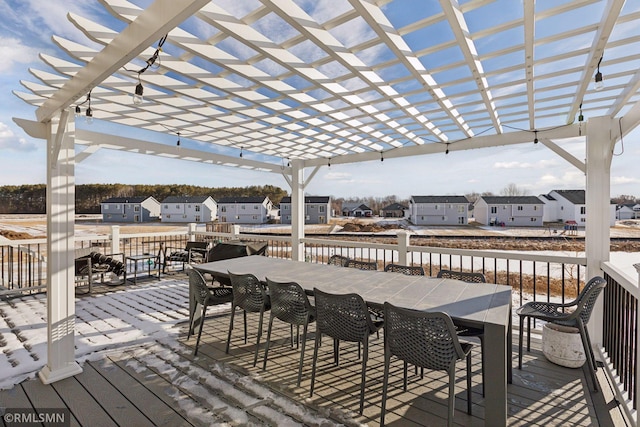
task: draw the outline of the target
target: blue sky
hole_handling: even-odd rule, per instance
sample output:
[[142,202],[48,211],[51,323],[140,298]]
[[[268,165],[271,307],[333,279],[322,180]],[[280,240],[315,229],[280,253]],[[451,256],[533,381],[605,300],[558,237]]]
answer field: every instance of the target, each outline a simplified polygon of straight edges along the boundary
[[[509,183],[513,183],[533,194],[547,193],[554,189],[580,189],[585,187],[585,176],[541,144],[522,145],[416,157],[327,167],[323,167],[306,189],[308,194],[331,195],[338,197],[396,195],[403,198],[413,195],[444,194],[459,194],[488,191],[498,193]],[[67,10],[102,23],[108,17],[98,1],[82,0],[71,1],[65,0],[7,0],[0,2],[0,13],[3,17],[0,27],[0,91],[3,101],[0,105],[0,185],[11,185],[44,183],[46,179],[45,141],[32,139],[13,123],[12,117],[34,118],[34,109],[12,94],[13,90],[26,91],[20,84],[20,80],[37,81],[29,72],[30,67],[50,71],[38,58],[40,52],[64,58],[50,39],[53,33],[86,44],[85,39],[66,18]],[[242,186],[272,184],[288,190],[286,182],[281,175],[249,171],[105,150],[101,150],[76,166],[76,183],[189,184],[208,186]],[[640,132],[637,130],[625,138],[624,146],[618,142],[612,166],[611,196],[626,194],[640,197],[640,175],[637,164],[640,146],[637,142]],[[584,159],[584,143],[580,141],[564,141],[561,146],[580,159]],[[175,145],[175,135],[153,134],[154,141]],[[182,138],[183,147],[201,148],[201,144]],[[102,124],[94,123],[94,128],[99,129]],[[78,127],[88,126],[80,121]]]

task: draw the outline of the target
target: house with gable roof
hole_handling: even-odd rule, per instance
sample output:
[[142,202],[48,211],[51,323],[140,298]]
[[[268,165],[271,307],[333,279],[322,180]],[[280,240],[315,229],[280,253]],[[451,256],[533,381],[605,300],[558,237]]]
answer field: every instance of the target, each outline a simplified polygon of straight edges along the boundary
[[[584,226],[586,222],[586,194],[585,190],[553,190],[546,195],[542,195],[538,198],[544,203],[544,209],[543,222],[560,222],[565,223],[569,221],[573,221],[579,226]],[[611,203],[610,208],[609,222],[611,226],[615,225],[616,215],[616,205]]]
[[161,222],[168,222],[203,223],[215,220],[217,216],[217,202],[210,196],[170,196],[161,201]]
[[[328,224],[331,217],[331,200],[330,196],[305,196],[305,224]],[[280,203],[280,215],[282,224],[291,224],[292,210],[291,197],[287,196],[288,197],[283,197]]]
[[409,203],[409,220],[415,225],[468,225],[468,220],[469,200],[464,196],[411,196]]
[[539,227],[543,227],[543,213],[545,204],[537,196],[481,196],[474,204],[474,219],[481,224],[490,225],[520,226]]
[[271,213],[273,208],[273,204],[268,196],[246,196],[244,197],[223,197],[217,201],[218,209],[218,216],[219,222],[226,223],[224,222],[239,224],[266,224],[271,218]]
[[386,218],[402,218],[406,217],[409,208],[403,204],[397,203],[393,203],[389,205],[382,208],[382,216]]
[[134,196],[130,197],[112,197],[101,202],[101,211],[104,222],[129,222],[133,223],[155,221],[159,219],[160,215],[160,204],[153,196]]

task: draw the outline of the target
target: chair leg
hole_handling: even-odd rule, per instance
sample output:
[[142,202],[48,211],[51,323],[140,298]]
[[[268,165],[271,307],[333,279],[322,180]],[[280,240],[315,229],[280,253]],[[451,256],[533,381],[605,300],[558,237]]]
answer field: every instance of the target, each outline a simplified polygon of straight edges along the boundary
[[257,363],[257,359],[258,355],[260,341],[262,334],[263,323],[264,311],[264,307],[263,307],[260,312],[257,341],[256,346],[254,357],[254,361],[253,366],[255,367]]
[[244,342],[246,345],[247,341],[247,315],[246,310],[243,309],[244,327]]
[[321,333],[318,331],[316,331],[316,336],[314,346],[314,351],[312,365],[312,372],[310,390],[310,397],[313,397],[315,378],[318,353],[318,352],[321,340]]
[[368,357],[368,337],[365,337],[365,340],[363,344],[363,350],[362,367],[361,380],[360,401],[360,405],[359,412],[361,416],[363,414],[364,402],[364,398],[366,382],[366,369]]
[[230,321],[228,335],[228,337],[225,352],[227,355],[229,352],[230,342],[231,338],[231,334],[233,329],[234,321],[235,310],[235,306],[233,303],[232,306]]
[[579,320],[578,326],[580,333],[589,369],[591,376],[593,387],[594,393],[599,391],[597,383],[596,372],[595,357],[592,353],[591,345],[587,330],[583,323]]
[[[484,339],[484,335],[480,335],[479,338],[480,342],[481,358],[481,368],[482,388],[482,396],[485,397],[485,360]],[[509,354],[511,354],[510,351]]]
[[[468,353],[466,362],[467,366],[467,413],[472,416],[472,402],[471,379],[471,352]],[[483,384],[483,398],[484,396],[484,382]],[[484,368],[482,373],[484,374]]]
[[453,421],[455,409],[455,363],[449,370],[449,385],[448,408],[448,412],[447,427],[453,427]]
[[520,316],[519,325],[519,331],[518,352],[518,369],[522,369],[522,365],[523,345],[523,337],[524,329],[523,320],[524,320],[523,316]]
[[[190,311],[189,320],[188,331],[187,340],[189,339],[192,333],[194,333],[193,328],[194,324],[193,326],[195,316],[196,308],[197,310],[198,303],[194,303],[193,306],[192,310]],[[201,319],[201,323],[202,321],[204,319]]]
[[[403,389],[405,393],[407,391],[407,387],[408,381],[407,382],[408,372],[408,363],[405,361],[403,364]],[[416,372],[417,370],[417,365],[416,367]]]
[[334,364],[337,366],[339,366],[339,340],[335,339],[334,340]]
[[381,411],[380,426],[384,427],[385,423],[384,421],[385,417],[386,409],[386,402],[388,385],[388,381],[390,360],[390,356],[385,347],[384,364],[383,386],[383,390],[381,404]]
[[204,323],[204,321],[206,313],[206,305],[203,305],[202,315],[201,322],[200,322],[198,335],[194,352],[194,356],[197,356],[198,349],[202,331]]
[[[530,352],[531,331],[531,316],[528,316],[527,319],[527,352]],[[535,318],[534,321],[535,323]]]
[[262,369],[265,370],[266,368],[268,354],[270,343],[270,339],[274,317],[273,315],[270,315],[270,317],[267,335],[265,351],[263,361],[263,365]]
[[303,326],[303,332],[302,339],[300,356],[299,369],[297,382],[297,386],[300,388],[303,365],[304,358],[305,352],[305,347],[307,335],[308,327],[308,322],[306,322]]

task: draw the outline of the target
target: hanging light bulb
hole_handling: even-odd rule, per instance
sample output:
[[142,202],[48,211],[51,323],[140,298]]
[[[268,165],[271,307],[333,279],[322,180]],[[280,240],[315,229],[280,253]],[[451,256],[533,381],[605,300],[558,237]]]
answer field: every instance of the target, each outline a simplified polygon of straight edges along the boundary
[[448,155],[449,153],[449,143],[447,143],[446,146],[445,154]]
[[539,141],[537,135],[538,132],[536,131],[534,131],[534,144],[537,144]]
[[242,158],[243,158],[243,147],[241,147],[241,149],[239,157]]
[[381,156],[380,161],[383,162],[384,160],[383,151],[380,152]]
[[330,169],[331,165],[331,160],[332,159],[328,158],[328,166]]
[[86,115],[85,119],[87,124],[92,124],[93,122],[93,116],[91,107],[89,106],[86,111]]
[[81,116],[81,110],[80,106],[77,105],[75,108],[75,118],[77,118]]
[[135,105],[139,105],[143,103],[144,100],[143,95],[143,87],[141,82],[140,82],[136,85],[135,89],[135,93],[133,96],[133,102]]
[[176,146],[179,147],[180,147],[181,143],[180,138],[180,132],[177,132],[178,139],[176,143]]
[[600,71],[600,64],[602,61],[602,57],[601,57],[598,63],[597,68],[597,72],[595,76],[594,83],[594,90],[599,91],[603,89],[604,85],[602,73]]

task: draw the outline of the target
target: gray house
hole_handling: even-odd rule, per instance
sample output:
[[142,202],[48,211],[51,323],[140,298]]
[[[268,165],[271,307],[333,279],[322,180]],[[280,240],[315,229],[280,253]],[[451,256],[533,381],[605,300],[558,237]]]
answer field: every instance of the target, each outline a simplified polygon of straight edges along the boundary
[[640,218],[640,204],[623,204],[618,206],[617,205],[616,218],[619,220],[637,219]]
[[481,224],[488,225],[525,226],[539,227],[543,226],[543,218],[544,204],[538,197],[532,196],[482,196],[474,203],[474,210],[475,220]]
[[364,204],[355,205],[349,204],[343,204],[342,211],[342,216],[355,217],[373,217],[373,210]]
[[218,209],[218,218],[220,223],[251,224],[263,224],[268,222],[271,218],[270,214],[272,210],[273,204],[267,196],[251,196],[247,197],[224,197],[217,201]]
[[196,223],[209,222],[215,220],[217,216],[217,205],[214,199],[210,196],[170,196],[161,201],[161,222],[175,222]]
[[[331,198],[328,196],[309,196],[305,198],[305,224],[328,224],[329,220],[331,217]],[[292,212],[291,197],[286,196],[280,201],[280,215],[282,224],[291,224]]]
[[468,225],[468,214],[469,202],[465,196],[411,196],[409,204],[409,220],[416,225]]
[[[586,195],[585,190],[552,190],[549,194],[540,196],[540,200],[544,203],[544,211],[543,220],[546,222],[563,222],[572,221],[581,226],[586,225]],[[615,204],[610,204],[609,220],[610,226],[614,226],[616,218],[616,208]]]
[[399,203],[393,203],[389,205],[382,208],[382,216],[389,218],[404,218],[408,210],[408,207],[403,205]]
[[160,213],[160,204],[153,196],[134,196],[132,197],[116,197],[107,199],[101,202],[101,211],[104,222],[129,222],[133,223],[155,221],[159,219]]

